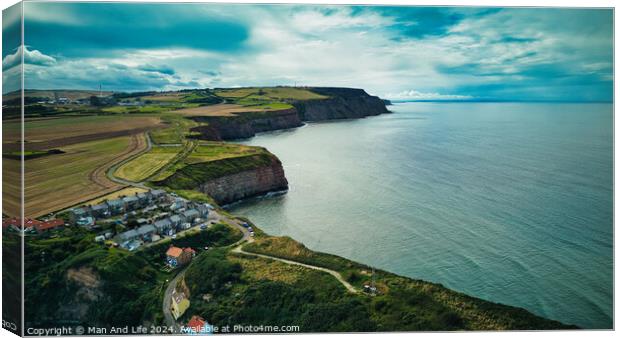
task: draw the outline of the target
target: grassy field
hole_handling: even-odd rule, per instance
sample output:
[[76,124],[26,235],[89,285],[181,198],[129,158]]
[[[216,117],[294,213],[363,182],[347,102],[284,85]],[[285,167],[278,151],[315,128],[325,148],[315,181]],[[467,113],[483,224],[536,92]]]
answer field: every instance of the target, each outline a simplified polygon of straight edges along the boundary
[[175,168],[174,174],[169,176],[162,180],[155,183],[173,189],[187,190],[196,188],[208,180],[260,167],[271,165],[273,161],[277,160],[274,155],[265,152],[254,154],[234,157],[191,164],[187,164],[179,168]]
[[[115,131],[130,131],[147,127],[157,127],[160,123],[159,117],[153,116],[125,116],[121,117],[101,115],[94,115],[79,117],[73,116],[69,117],[49,118],[31,120],[27,120],[25,124],[25,133],[26,139],[30,142],[39,142],[72,137],[76,137],[96,134],[104,132],[107,133]],[[12,138],[19,137],[18,133],[17,135],[7,135]]]
[[26,163],[25,170],[26,187],[25,192],[26,203],[25,208],[26,216],[35,217],[60,209],[65,208],[119,189],[121,186],[108,180],[105,174],[106,169],[114,163],[137,152],[142,151],[146,146],[144,137],[123,137],[80,143],[64,147],[65,154],[47,156],[30,160]]
[[139,182],[144,180],[154,174],[168,163],[180,153],[184,148],[181,146],[153,146],[150,151],[119,167],[114,174],[116,176],[123,179],[135,182]]
[[21,213],[21,166],[19,160],[4,158],[2,160],[2,202],[3,213],[10,216],[19,216]]
[[186,138],[187,134],[192,127],[198,126],[198,123],[175,113],[176,114],[165,114],[161,115],[161,119],[166,127],[155,130],[150,133],[152,141],[157,144],[181,144]]
[[326,96],[315,93],[307,89],[292,87],[265,87],[261,88],[257,87],[248,87],[246,88],[216,89],[215,94],[221,97],[228,98],[237,98],[237,99],[253,95],[265,96],[272,99],[281,100],[285,99],[296,100],[324,99]]
[[181,103],[175,102],[171,100],[172,104],[159,105],[155,104],[149,104],[141,106],[117,106],[107,107],[102,109],[103,112],[119,114],[144,114],[163,113],[172,111],[180,109],[198,107],[200,104],[192,103]]

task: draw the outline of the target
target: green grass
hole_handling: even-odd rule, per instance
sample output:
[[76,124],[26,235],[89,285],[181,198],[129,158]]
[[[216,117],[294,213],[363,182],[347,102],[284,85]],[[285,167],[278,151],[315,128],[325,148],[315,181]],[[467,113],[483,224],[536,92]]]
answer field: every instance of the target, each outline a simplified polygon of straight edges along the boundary
[[300,100],[323,99],[328,97],[326,96],[315,93],[308,89],[292,87],[250,87],[246,88],[216,89],[215,94],[221,97],[236,99],[246,97],[252,95],[257,95],[269,97],[269,98],[279,100]]
[[160,105],[150,104],[142,106],[115,106],[102,108],[101,111],[109,113],[120,114],[130,114],[139,113],[143,114],[152,113],[163,113],[185,108],[191,108],[200,106],[198,103],[182,103],[181,102],[172,104]]
[[146,179],[154,174],[173,159],[184,149],[183,146],[153,146],[150,151],[119,167],[114,174],[116,176],[120,178],[135,182],[139,182]]
[[209,180],[232,174],[257,168],[271,165],[278,158],[268,153],[260,153],[262,154],[249,155],[223,159],[208,162],[185,165],[183,168],[178,169],[174,174],[156,183],[159,185],[166,186],[172,189],[180,189],[185,190],[190,189],[194,189],[203,183]]
[[150,135],[153,142],[157,144],[181,144],[186,138],[187,134],[192,127],[198,126],[198,123],[194,121],[175,114],[161,114],[161,120],[168,125],[168,127],[152,131]]

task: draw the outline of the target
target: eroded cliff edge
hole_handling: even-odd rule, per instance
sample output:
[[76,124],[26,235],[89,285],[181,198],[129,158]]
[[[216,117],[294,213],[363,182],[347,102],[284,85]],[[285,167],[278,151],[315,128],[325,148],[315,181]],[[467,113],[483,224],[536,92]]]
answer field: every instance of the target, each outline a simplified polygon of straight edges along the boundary
[[304,122],[360,118],[388,113],[385,101],[376,96],[372,96],[362,89],[327,87],[312,87],[306,89],[314,93],[322,95],[322,99],[283,99],[283,102],[290,104],[292,108],[266,112],[246,113],[240,113],[233,116],[196,116],[191,118],[201,123],[201,126],[193,128],[191,131],[199,135],[200,139],[215,141],[241,139],[253,137],[256,133],[270,131],[294,128],[301,126]]
[[288,184],[281,162],[276,156],[265,151],[264,153],[246,156],[223,159],[209,162],[192,164],[178,170],[171,176],[157,183],[173,189],[189,189],[198,190],[212,197],[218,204],[223,205],[251,197],[263,195],[270,192],[288,190]]

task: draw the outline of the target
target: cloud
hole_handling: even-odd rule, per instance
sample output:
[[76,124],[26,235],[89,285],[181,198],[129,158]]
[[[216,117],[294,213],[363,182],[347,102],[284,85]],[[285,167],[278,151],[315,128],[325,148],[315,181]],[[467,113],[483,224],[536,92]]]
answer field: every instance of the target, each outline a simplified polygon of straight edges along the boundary
[[397,93],[388,93],[383,96],[384,97],[391,100],[409,100],[413,101],[444,100],[448,101],[453,100],[470,100],[475,98],[468,95],[457,95],[434,93],[425,93],[414,90],[408,90]]
[[[56,64],[56,59],[50,56],[44,54],[37,50],[29,50],[27,47],[23,48],[24,54],[24,63],[26,64],[42,66],[51,66]],[[10,54],[6,55],[3,59],[2,64],[3,69],[8,69],[18,65],[21,63],[22,49],[22,45],[16,49],[15,54]]]
[[154,72],[169,75],[173,75],[175,74],[175,70],[170,67],[163,65],[159,66],[155,66],[148,64],[146,64],[137,68],[141,70],[148,72]]
[[422,7],[360,6],[174,4],[45,3],[25,3],[27,41],[39,55],[39,66],[32,66],[26,76],[26,85],[31,88],[89,88],[100,84],[118,90],[141,90],[215,86],[256,85],[301,85],[361,87],[374,94],[394,93],[394,97],[425,99],[513,99],[517,100],[564,99],[611,100],[613,84],[613,11],[605,9]]

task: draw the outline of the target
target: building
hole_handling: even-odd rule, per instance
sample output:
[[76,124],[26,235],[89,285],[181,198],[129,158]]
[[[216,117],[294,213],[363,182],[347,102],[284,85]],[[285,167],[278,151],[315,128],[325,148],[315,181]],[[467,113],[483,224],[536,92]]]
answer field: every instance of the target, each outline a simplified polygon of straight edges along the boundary
[[135,196],[128,196],[126,197],[125,197],[121,200],[124,202],[126,210],[133,210],[137,209],[140,205],[139,204],[139,199]]
[[207,219],[209,212],[212,209],[208,207],[211,205],[204,203],[206,204],[199,204],[196,206],[196,210],[198,211],[200,215],[199,217]]
[[83,217],[79,218],[76,222],[76,225],[81,226],[93,226],[95,223],[95,218],[91,216],[85,216],[87,217]]
[[19,232],[21,227],[21,220],[18,218],[4,218],[2,222],[2,226],[3,230],[10,229]]
[[167,234],[170,229],[171,231],[172,225],[172,224],[169,218],[164,218],[166,219],[159,220],[154,223],[155,228],[156,228],[158,233],[161,234]]
[[174,215],[169,218],[169,219],[173,227],[178,227],[183,221],[183,219],[178,215]]
[[175,289],[172,293],[171,310],[173,316],[175,320],[182,316],[189,307],[190,303],[189,301],[183,292],[180,292]]
[[196,315],[195,315],[193,316],[192,316],[187,325],[187,331],[189,331],[185,333],[192,334],[206,334],[212,332],[211,328],[210,327],[206,321],[201,317]]
[[106,202],[109,208],[109,211],[111,215],[117,215],[122,213],[125,211],[125,207],[124,202],[120,199],[114,199]]
[[150,225],[145,225],[138,228],[136,231],[137,232],[139,237],[146,241],[150,241],[151,240],[153,235],[157,232],[155,227],[156,226],[148,224]]
[[52,220],[44,221],[34,225],[35,230],[39,233],[43,233],[52,230],[60,229],[64,228],[65,223],[63,219],[54,219]]
[[140,192],[142,193],[137,193],[136,196],[138,200],[139,205],[142,207],[148,206],[151,200],[150,193],[148,192]]
[[176,197],[174,201],[170,207],[170,210],[174,211],[183,209],[187,207],[187,200],[183,199],[184,198]]
[[137,230],[133,229],[119,234],[118,236],[119,240],[118,242],[123,243],[137,239],[140,236]]
[[166,200],[167,200],[167,195],[165,191],[160,189],[158,190],[151,190],[150,193],[152,199],[158,202],[162,202]]
[[188,247],[183,249],[175,246],[170,246],[166,253],[167,258],[167,262],[170,266],[175,267],[182,266],[190,263],[192,259],[195,255],[195,251],[191,248]]
[[100,203],[102,204],[98,204],[91,207],[91,211],[92,215],[93,216],[97,218],[106,218],[110,216],[109,206],[104,203]]
[[70,210],[69,215],[72,222],[75,223],[80,219],[86,217],[91,216],[90,208],[86,207],[81,207],[83,208],[75,208]]
[[193,224],[196,220],[196,219],[200,217],[200,213],[195,209],[191,209],[183,212],[182,214],[185,221],[186,222]]

